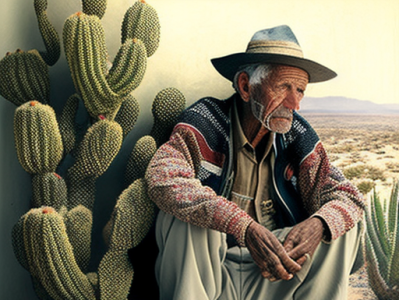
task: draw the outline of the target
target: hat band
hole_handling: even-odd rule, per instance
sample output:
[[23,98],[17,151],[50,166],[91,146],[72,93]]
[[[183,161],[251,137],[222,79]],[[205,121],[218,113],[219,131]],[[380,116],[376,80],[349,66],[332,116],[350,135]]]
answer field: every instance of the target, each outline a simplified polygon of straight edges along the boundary
[[251,41],[248,45],[246,52],[249,53],[255,53],[276,54],[280,54],[298,57],[303,58],[303,53],[300,47],[296,43],[283,41]]

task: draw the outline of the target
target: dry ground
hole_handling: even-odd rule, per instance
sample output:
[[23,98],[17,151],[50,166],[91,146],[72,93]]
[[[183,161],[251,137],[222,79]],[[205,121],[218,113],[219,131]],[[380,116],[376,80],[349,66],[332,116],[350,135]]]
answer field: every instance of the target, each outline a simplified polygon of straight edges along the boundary
[[[306,114],[305,117],[312,125],[318,133],[328,153],[333,164],[341,169],[344,173],[359,189],[365,193],[374,187],[379,194],[382,200],[388,199],[390,194],[392,184],[394,180],[399,180],[399,115],[349,115],[321,114]],[[360,270],[351,276],[348,300],[372,300],[377,299],[375,295],[368,284],[367,273],[364,267]]]

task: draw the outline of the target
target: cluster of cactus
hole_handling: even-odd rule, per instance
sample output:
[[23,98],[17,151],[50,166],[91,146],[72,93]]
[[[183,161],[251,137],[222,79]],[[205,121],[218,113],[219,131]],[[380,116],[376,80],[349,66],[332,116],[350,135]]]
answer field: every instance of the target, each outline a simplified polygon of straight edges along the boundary
[[367,268],[370,286],[380,300],[399,299],[399,182],[395,182],[389,200],[382,204],[376,191],[372,192],[368,209],[366,211],[366,223],[365,248]]
[[[60,44],[57,33],[47,18],[47,0],[34,0],[35,12],[47,52],[18,50],[14,53],[8,53],[0,62],[0,95],[17,106],[14,119],[14,131],[17,156],[22,166],[32,177],[32,209],[22,216],[12,230],[13,248],[18,261],[31,275],[35,291],[40,299],[126,299],[133,279],[134,271],[127,250],[134,248],[144,239],[153,223],[156,212],[154,205],[147,196],[144,175],[147,166],[158,146],[164,142],[185,105],[185,97],[176,88],[166,88],[156,95],[152,108],[154,124],[149,135],[145,135],[136,142],[127,164],[125,179],[127,187],[120,195],[108,222],[103,230],[103,237],[108,248],[96,271],[87,272],[91,256],[91,245],[93,218],[93,208],[96,196],[95,184],[97,179],[104,174],[118,154],[125,138],[135,125],[140,111],[138,101],[130,94],[140,83],[144,75],[148,57],[152,55],[158,47],[160,26],[156,10],[143,1],[138,1],[126,12],[122,26],[122,44],[110,68],[101,19],[106,10],[106,0],[82,0],[82,12],[74,14],[66,20],[63,31],[64,49],[76,91],[66,102],[61,114],[57,115],[49,103],[50,87],[48,67],[56,63],[60,56]],[[75,121],[80,101],[84,104],[89,117],[84,134],[77,132]]]

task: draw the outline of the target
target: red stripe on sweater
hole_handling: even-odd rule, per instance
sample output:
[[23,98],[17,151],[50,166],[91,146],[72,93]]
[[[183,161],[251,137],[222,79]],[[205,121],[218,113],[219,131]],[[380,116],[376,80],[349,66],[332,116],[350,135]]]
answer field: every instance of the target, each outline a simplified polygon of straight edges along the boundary
[[180,123],[175,126],[175,129],[179,128],[183,128],[192,132],[193,132],[199,145],[201,154],[204,160],[213,164],[221,168],[222,168],[223,165],[225,160],[225,155],[222,153],[216,152],[211,149],[208,144],[201,132],[200,132],[194,127],[188,124],[184,123]]

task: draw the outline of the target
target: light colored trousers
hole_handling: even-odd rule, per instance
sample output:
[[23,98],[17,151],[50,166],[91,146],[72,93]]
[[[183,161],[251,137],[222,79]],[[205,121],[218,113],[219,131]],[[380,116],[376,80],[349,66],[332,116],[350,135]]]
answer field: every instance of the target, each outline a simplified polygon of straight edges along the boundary
[[[217,231],[201,228],[181,221],[172,216],[161,211],[158,216],[156,227],[156,239],[160,251],[156,264],[156,275],[160,290],[160,300],[245,300],[267,299],[283,300],[287,299],[312,300],[346,300],[350,272],[355,260],[361,237],[361,230],[359,225],[330,244],[321,243],[312,258],[308,257],[300,272],[289,281],[270,282],[262,277],[259,269],[253,260],[247,248],[239,247],[227,248],[226,235]],[[286,228],[272,231],[282,242],[291,228]]]

